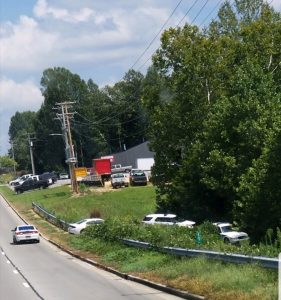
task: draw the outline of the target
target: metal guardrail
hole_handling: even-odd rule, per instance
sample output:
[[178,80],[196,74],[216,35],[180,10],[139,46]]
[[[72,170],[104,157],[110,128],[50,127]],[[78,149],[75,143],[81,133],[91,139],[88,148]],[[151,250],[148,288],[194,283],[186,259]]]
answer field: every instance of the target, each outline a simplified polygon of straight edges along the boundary
[[63,220],[60,219],[46,211],[44,208],[37,204],[33,202],[32,203],[32,207],[35,212],[36,212],[45,219],[49,222],[56,226],[57,226],[63,229],[63,230],[67,231],[69,224]]
[[241,255],[239,254],[225,253],[213,251],[203,250],[187,249],[172,247],[168,247],[158,248],[148,243],[132,240],[127,239],[123,239],[123,243],[127,245],[140,248],[151,249],[157,250],[157,251],[179,256],[196,257],[203,256],[209,259],[222,260],[220,261],[235,263],[239,264],[248,263],[252,263],[257,264],[265,268],[278,269],[278,258],[274,258],[254,256]]
[[[145,242],[127,239],[120,239],[126,245],[144,249],[152,249],[169,254],[174,255],[180,256],[195,257],[203,256],[209,259],[222,260],[220,261],[235,263],[239,264],[248,263],[254,263],[266,268],[278,269],[278,258],[274,258],[254,256],[250,256],[238,254],[226,253],[219,252],[206,250],[188,249],[172,247],[164,247],[162,248],[156,247],[149,243]],[[69,225],[68,223],[62,220],[51,214],[39,205],[33,202],[32,201],[32,206],[35,211],[45,219],[51,223],[61,228],[66,231]]]

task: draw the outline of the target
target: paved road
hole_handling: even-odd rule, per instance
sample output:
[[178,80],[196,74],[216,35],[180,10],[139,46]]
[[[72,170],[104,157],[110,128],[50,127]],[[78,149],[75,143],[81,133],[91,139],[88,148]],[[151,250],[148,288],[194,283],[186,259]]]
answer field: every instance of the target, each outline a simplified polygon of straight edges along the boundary
[[115,275],[104,271],[81,261],[63,252],[42,238],[40,244],[27,244],[13,245],[11,237],[11,229],[22,222],[0,195],[0,300],[15,300],[19,299],[24,300],[42,299],[49,300],[75,300],[79,299],[84,300],[92,299],[99,300],[106,300],[110,299],[117,300],[175,300],[180,298],[167,294],[133,282],[122,279]]

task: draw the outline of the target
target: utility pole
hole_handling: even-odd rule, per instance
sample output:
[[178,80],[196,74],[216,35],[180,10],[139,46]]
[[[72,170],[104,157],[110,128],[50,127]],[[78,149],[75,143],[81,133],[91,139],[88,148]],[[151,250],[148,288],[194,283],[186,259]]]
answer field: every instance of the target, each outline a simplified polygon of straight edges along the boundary
[[32,174],[35,175],[35,168],[34,164],[33,151],[33,143],[29,133],[28,134],[28,139],[30,154],[32,169]]
[[60,103],[56,103],[57,107],[56,109],[60,108],[61,112],[56,114],[57,117],[61,122],[62,127],[62,131],[65,143],[66,162],[69,166],[69,169],[71,180],[72,189],[73,193],[78,193],[78,186],[76,177],[74,169],[77,162],[77,158],[75,157],[72,139],[70,124],[70,118],[72,118],[74,114],[75,113],[70,113],[68,109],[69,109],[74,102],[62,102]]

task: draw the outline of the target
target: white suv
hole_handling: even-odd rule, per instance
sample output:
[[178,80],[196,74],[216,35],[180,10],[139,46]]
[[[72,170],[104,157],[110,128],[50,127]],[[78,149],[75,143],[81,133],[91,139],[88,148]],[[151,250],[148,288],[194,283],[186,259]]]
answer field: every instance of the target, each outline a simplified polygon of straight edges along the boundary
[[193,226],[195,223],[194,221],[184,220],[179,220],[175,214],[149,214],[144,217],[142,221],[143,224],[148,224],[155,225],[153,224],[170,225],[175,225],[182,226],[190,228],[193,228]]
[[225,243],[238,244],[240,243],[240,241],[248,240],[249,238],[248,234],[244,232],[240,232],[233,230],[230,223],[225,223],[219,222],[217,223],[213,223],[218,229],[219,233],[223,239]]

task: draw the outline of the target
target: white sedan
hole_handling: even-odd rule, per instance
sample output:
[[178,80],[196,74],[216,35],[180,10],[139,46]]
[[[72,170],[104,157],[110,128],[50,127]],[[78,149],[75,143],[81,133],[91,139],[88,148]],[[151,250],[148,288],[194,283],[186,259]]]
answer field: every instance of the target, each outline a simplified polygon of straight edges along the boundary
[[249,240],[249,238],[248,234],[244,232],[240,232],[233,230],[231,226],[232,226],[231,223],[219,222],[215,223],[213,223],[217,228],[220,235],[225,243],[238,244],[240,244],[241,241]]
[[13,243],[16,244],[25,241],[34,241],[38,243],[40,242],[39,232],[35,226],[33,225],[28,225],[24,224],[26,225],[21,225],[12,230],[13,234],[12,233]]
[[74,234],[78,234],[82,233],[85,228],[90,225],[98,225],[104,222],[104,220],[99,218],[92,218],[88,219],[84,219],[75,223],[73,223],[69,224],[68,231],[69,233]]
[[144,217],[142,221],[143,224],[149,224],[154,225],[152,224],[167,225],[175,225],[183,227],[194,228],[192,227],[196,224],[195,223],[194,221],[186,220],[179,219],[175,214],[149,214]]

